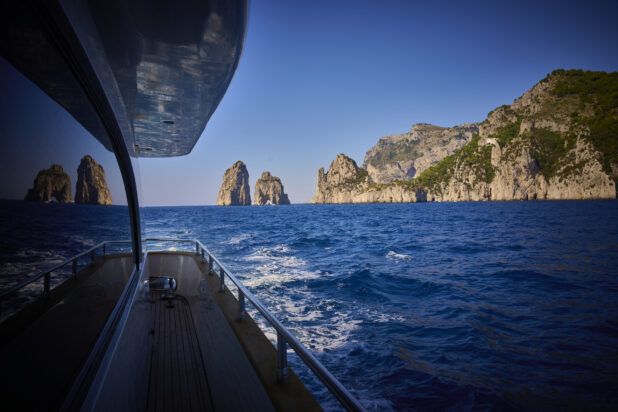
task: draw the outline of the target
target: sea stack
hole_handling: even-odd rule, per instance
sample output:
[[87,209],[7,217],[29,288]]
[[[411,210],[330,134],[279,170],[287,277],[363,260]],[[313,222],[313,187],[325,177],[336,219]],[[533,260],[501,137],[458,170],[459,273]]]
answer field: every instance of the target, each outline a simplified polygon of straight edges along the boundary
[[40,170],[37,175],[33,184],[33,188],[29,189],[24,200],[28,201],[43,202],[50,202],[53,196],[58,203],[70,203],[72,198],[71,183],[69,175],[63,169],[60,165],[54,164],[48,169]]
[[279,177],[274,176],[273,177],[269,171],[265,171],[257,181],[255,186],[254,203],[256,205],[264,205],[268,204],[277,205],[286,205],[290,203],[288,195],[284,193],[284,187]]
[[222,206],[251,205],[250,189],[249,184],[249,174],[245,165],[242,161],[238,161],[224,172],[222,185],[218,195],[216,205]]
[[90,155],[85,155],[81,160],[78,170],[78,178],[76,188],[75,203],[82,204],[112,205],[112,198],[106,180],[105,173],[103,167],[96,162]]

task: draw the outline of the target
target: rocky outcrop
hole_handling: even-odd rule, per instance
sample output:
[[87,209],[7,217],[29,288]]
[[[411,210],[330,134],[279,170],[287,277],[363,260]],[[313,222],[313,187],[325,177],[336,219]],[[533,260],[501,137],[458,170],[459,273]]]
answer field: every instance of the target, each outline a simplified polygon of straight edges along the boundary
[[409,133],[384,136],[366,154],[362,167],[367,170],[372,180],[376,183],[388,183],[398,180],[410,180],[419,175],[426,170],[468,143],[474,134],[478,134],[478,123],[472,123],[450,128],[421,123],[413,126]]
[[[527,147],[522,147],[512,154],[508,162],[493,163],[495,176],[489,181],[481,177],[471,168],[463,164],[457,166],[449,180],[429,191],[428,200],[445,201],[511,200],[539,200],[616,198],[615,182],[604,172],[598,160],[596,151],[583,138],[578,138],[574,148],[568,152],[580,169],[577,173],[571,173],[572,164],[560,165],[557,174],[548,178],[542,174],[537,162]],[[492,153],[499,152],[499,147],[493,146]]]
[[[368,170],[358,168],[353,160],[339,154],[327,173],[320,169],[314,203],[413,201],[458,201],[616,198],[618,177],[618,104],[618,73],[586,72],[579,70],[556,70],[512,103],[493,110],[482,123],[459,126],[459,135],[453,135],[442,143],[453,148],[468,138],[466,143],[419,174],[420,153],[413,153],[419,146],[411,136],[413,132],[433,136],[424,140],[438,139],[458,128],[445,131],[430,125],[416,125],[410,134],[385,137],[367,153],[365,160]],[[405,153],[414,158],[411,164],[404,158]]]
[[70,203],[72,198],[71,183],[69,175],[63,169],[60,165],[54,164],[50,168],[39,171],[33,183],[33,188],[29,189],[24,200],[28,201],[43,202],[51,202],[53,197],[58,203]]
[[102,166],[95,161],[90,155],[86,155],[82,158],[78,168],[78,178],[76,186],[75,203],[82,204],[108,205],[112,205],[113,201],[106,180],[105,172]]
[[[602,198],[616,198],[616,181],[618,177],[613,171],[617,153],[612,150],[602,150],[616,145],[616,135],[599,144],[600,137],[592,138],[589,125],[594,125],[600,116],[606,124],[618,124],[615,107],[609,111],[601,102],[605,99],[598,91],[609,94],[618,92],[618,81],[602,87],[587,84],[611,76],[601,72],[557,71],[533,87],[510,105],[501,106],[490,113],[487,119],[479,125],[479,132],[474,146],[465,147],[465,155],[454,155],[442,166],[439,177],[438,170],[428,172],[428,176],[421,176],[429,190],[429,199],[444,201],[481,200],[581,199]],[[611,133],[596,130],[597,134]],[[595,90],[596,94],[592,96],[590,90]],[[569,93],[561,93],[564,88]]]
[[255,185],[254,204],[257,205],[265,205],[269,204],[274,205],[288,205],[290,202],[287,194],[285,194],[283,185],[280,178],[271,175],[269,171],[267,171],[262,173],[261,177],[257,180]]
[[408,182],[397,182],[387,185],[376,185],[372,183],[366,170],[358,167],[355,161],[343,154],[338,154],[325,174],[323,167],[319,169],[318,173],[316,193],[311,203],[395,203],[425,201],[426,195],[425,191],[411,189]]
[[241,161],[237,161],[234,165],[226,170],[223,177],[223,182],[217,197],[217,206],[251,205],[250,189],[249,182],[249,175],[245,164]]

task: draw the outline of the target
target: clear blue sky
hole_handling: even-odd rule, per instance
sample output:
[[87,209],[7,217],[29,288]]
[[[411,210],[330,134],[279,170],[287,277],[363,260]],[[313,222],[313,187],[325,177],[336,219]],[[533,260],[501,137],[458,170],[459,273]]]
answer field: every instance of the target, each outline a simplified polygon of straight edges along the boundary
[[224,170],[239,159],[247,164],[252,185],[264,170],[281,177],[293,203],[309,202],[314,192],[318,167],[326,167],[341,151],[361,163],[367,150],[383,135],[408,131],[413,123],[424,122],[447,126],[483,120],[489,111],[502,104],[509,104],[551,71],[558,68],[614,71],[618,69],[618,8],[615,2],[508,2],[324,1],[283,1],[255,0],[250,3],[245,45],[238,69],[227,93],[192,153],[181,158],[140,160],[140,169],[142,204],[150,205],[214,204]]

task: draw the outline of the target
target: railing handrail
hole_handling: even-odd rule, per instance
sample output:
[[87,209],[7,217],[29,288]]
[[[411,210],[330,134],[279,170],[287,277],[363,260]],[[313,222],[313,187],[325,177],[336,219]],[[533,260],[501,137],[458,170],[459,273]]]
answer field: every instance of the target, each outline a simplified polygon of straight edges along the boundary
[[100,248],[108,244],[131,243],[131,240],[121,240],[117,241],[104,241],[97,244],[89,249],[71,257],[52,267],[38,273],[0,292],[0,300],[9,295],[45,276],[73,262],[82,257],[87,255]]
[[[280,322],[236,277],[226,266],[222,263],[197,239],[156,238],[156,239],[149,238],[144,241],[177,242],[181,242],[194,243],[205,252],[212,261],[218,265],[239,290],[253,305],[276,331],[283,336],[285,340],[304,362],[325,385],[346,409],[351,410],[364,410],[363,406],[321,363],[318,359],[307,350]],[[213,270],[212,266],[208,270]]]
[[[280,351],[285,352],[287,343],[347,410],[364,410],[363,406],[321,363],[316,357],[312,354],[281,323],[236,277],[222,262],[218,259],[197,239],[161,238],[145,238],[143,242],[173,242],[194,243],[196,247],[196,254],[207,253],[210,262],[216,263],[220,270],[219,276],[227,276],[237,288],[239,292],[239,301],[244,309],[244,299],[246,298],[277,332],[278,338],[278,356],[287,356]],[[80,258],[96,250],[109,244],[131,243],[131,240],[104,241],[62,262],[23,281],[0,293],[0,300],[10,294],[47,275],[45,282],[45,292],[49,293],[49,276],[52,272],[61,268],[72,262],[74,263]],[[210,266],[208,271],[214,271],[214,267]],[[220,279],[223,288],[224,278]],[[283,341],[279,341],[282,337]]]

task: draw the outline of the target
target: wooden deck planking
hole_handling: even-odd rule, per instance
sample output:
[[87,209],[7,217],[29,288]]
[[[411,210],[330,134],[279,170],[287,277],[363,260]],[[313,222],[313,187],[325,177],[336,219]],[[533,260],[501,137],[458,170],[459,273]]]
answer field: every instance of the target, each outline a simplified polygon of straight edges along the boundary
[[208,377],[214,409],[218,411],[275,411],[274,407],[253,367],[247,357],[239,341],[210,291],[207,287],[199,297],[191,298],[192,305],[195,322],[198,326],[197,331]]
[[191,411],[206,411],[213,410],[205,371],[189,306],[185,298],[178,296],[174,299],[172,308],[167,307],[167,301],[161,299],[162,293],[152,292],[152,326],[154,334],[148,400],[148,410],[155,411],[172,411],[176,410]]
[[[176,274],[178,283],[178,297],[174,300],[175,308],[166,308],[166,301],[161,301],[161,292],[151,291],[153,301],[152,310],[153,346],[148,398],[148,409],[153,411],[176,410],[257,411],[275,411],[272,402],[244,350],[213,295],[218,293],[208,287],[201,267],[193,256],[158,255],[149,257],[152,265],[156,263],[157,273]],[[191,366],[177,367],[186,364],[186,359],[192,359]]]

